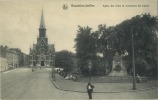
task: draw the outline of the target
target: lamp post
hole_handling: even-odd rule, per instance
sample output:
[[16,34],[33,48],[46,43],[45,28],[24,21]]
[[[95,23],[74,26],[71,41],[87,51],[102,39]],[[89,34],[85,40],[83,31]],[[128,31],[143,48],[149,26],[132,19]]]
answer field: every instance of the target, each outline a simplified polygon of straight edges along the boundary
[[14,51],[12,51],[12,65],[13,69],[15,67],[14,64],[14,60],[15,62],[14,57]]
[[132,40],[132,57],[133,69],[133,90],[136,90],[136,83],[135,70],[135,62],[134,49],[134,45],[133,41],[134,43],[133,38],[133,28],[131,27]]
[[156,29],[156,39],[157,43],[156,41],[157,45],[157,50],[156,48],[157,52],[156,50],[157,55],[156,60],[157,58],[157,67],[158,65],[158,31]]
[[52,72],[52,76],[54,82],[55,80],[55,54],[53,54],[53,59]]
[[90,60],[89,60],[88,64],[89,72],[89,84],[91,81],[91,72],[92,64]]

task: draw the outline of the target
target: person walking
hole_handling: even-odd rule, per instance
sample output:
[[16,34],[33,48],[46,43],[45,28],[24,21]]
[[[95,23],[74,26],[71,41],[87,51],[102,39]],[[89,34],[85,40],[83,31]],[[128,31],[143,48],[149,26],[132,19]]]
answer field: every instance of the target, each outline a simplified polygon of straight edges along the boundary
[[139,75],[137,74],[136,78],[138,83],[141,83],[141,79]]
[[94,86],[92,85],[90,84],[92,83],[88,83],[87,87],[85,88],[87,88],[87,92],[90,100],[91,98],[92,100],[92,94]]

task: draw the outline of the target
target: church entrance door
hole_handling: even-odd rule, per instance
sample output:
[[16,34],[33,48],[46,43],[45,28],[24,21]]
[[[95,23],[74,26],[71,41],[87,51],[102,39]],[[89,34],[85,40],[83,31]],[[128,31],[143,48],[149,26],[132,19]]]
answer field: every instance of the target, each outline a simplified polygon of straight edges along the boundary
[[41,61],[41,66],[44,66],[44,61]]

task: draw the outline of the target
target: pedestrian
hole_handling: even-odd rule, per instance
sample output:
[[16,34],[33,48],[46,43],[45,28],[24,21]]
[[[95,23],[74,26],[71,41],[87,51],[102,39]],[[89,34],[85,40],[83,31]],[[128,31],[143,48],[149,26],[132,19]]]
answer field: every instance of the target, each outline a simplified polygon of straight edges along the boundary
[[137,77],[137,82],[141,83],[141,79],[139,75],[137,73],[136,79]]
[[87,92],[90,100],[91,98],[92,100],[92,94],[94,86],[92,85],[90,84],[92,83],[88,83],[87,87],[85,88],[87,88]]

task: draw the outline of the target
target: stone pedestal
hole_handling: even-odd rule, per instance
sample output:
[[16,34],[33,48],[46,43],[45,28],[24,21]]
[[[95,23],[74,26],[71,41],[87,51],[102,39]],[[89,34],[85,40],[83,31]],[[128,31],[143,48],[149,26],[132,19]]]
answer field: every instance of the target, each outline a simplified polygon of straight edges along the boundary
[[125,67],[124,64],[123,59],[122,61],[122,57],[120,54],[119,56],[117,52],[113,58],[112,69],[112,70],[110,74],[108,75],[111,76],[127,76],[127,72]]

